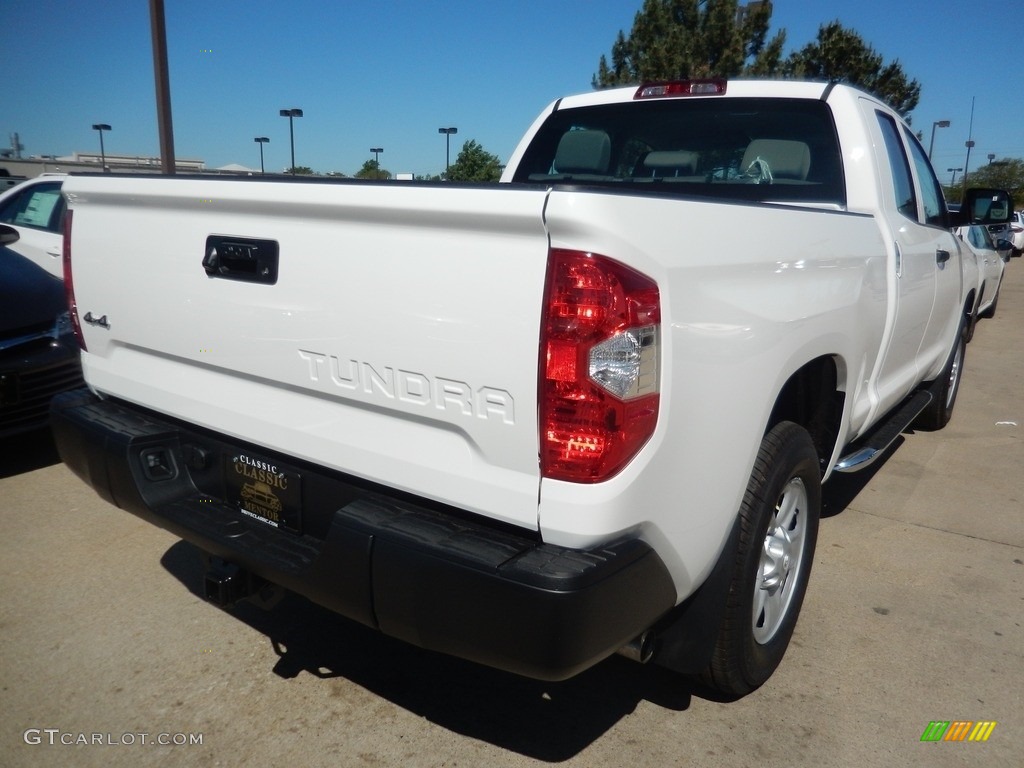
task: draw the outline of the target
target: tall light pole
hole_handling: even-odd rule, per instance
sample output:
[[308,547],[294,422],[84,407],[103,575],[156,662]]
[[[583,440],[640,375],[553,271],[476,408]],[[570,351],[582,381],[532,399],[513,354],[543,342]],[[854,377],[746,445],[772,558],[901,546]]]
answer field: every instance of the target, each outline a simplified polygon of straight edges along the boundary
[[968,173],[971,150],[975,145],[975,143],[971,138],[965,142],[965,144],[967,151],[963,177],[964,193],[966,193]]
[[288,117],[289,121],[290,140],[291,150],[291,161],[290,172],[294,175],[295,164],[294,149],[293,118],[299,118],[303,117],[303,113],[302,109],[294,108],[289,109],[281,109],[279,113],[281,117]]
[[263,145],[271,140],[267,137],[255,137],[254,140],[255,142],[259,143],[260,148],[261,170],[261,175],[264,174],[264,156]]
[[157,115],[159,131],[161,169],[163,174],[172,175],[176,174],[176,163],[173,136],[173,125],[171,108],[166,27],[164,9],[164,0],[149,0],[156,97]]
[[950,185],[951,187],[955,185],[955,177],[957,172],[963,171],[963,168],[947,168],[947,172],[951,172],[952,174]]
[[375,175],[378,180],[381,178],[380,172],[379,159],[379,154],[385,150],[381,147],[371,147],[370,150],[374,154],[375,170]]
[[437,132],[446,135],[446,174],[450,165],[450,136],[453,134],[457,134],[458,130],[457,127],[440,127]]
[[93,124],[91,129],[98,131],[99,133],[101,152],[101,171],[106,173],[105,154],[103,135],[103,131],[110,131],[112,127],[108,124],[104,124]]
[[928,155],[929,160],[931,160],[936,128],[945,128],[951,126],[951,121],[947,120],[942,120],[933,122],[933,126],[929,148]]
[[971,150],[975,145],[973,138],[973,120],[975,101],[975,97],[972,97],[972,104],[969,128],[969,137],[965,144],[967,151],[965,164],[963,174],[963,195],[966,196],[968,175],[969,175],[969,165]]

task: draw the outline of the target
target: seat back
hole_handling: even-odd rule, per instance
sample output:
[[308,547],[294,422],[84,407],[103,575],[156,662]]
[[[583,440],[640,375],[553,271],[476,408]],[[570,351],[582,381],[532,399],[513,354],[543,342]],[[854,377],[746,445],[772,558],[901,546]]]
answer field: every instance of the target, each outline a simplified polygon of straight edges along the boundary
[[571,130],[562,136],[557,147],[554,160],[554,172],[564,174],[607,174],[611,152],[611,142],[607,133],[600,130]]
[[697,152],[682,150],[672,151],[654,151],[648,152],[643,161],[644,175],[648,175],[653,178],[691,176],[695,174],[698,166],[699,156]]
[[767,163],[773,177],[783,179],[806,180],[810,169],[811,158],[809,146],[804,142],[788,140],[770,139],[756,139],[748,145],[741,163],[741,170],[745,171],[758,159]]

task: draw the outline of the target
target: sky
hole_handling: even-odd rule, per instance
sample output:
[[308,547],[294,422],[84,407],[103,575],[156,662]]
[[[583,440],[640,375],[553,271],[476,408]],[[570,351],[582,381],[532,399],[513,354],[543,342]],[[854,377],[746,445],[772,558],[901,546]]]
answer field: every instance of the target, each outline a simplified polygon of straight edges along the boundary
[[[445,169],[446,138],[437,128],[453,126],[451,160],[469,139],[506,162],[520,138],[546,104],[561,96],[589,91],[601,54],[608,55],[619,29],[628,34],[641,0],[164,0],[176,158],[202,159],[210,169],[233,163],[259,169],[258,135],[271,139],[263,148],[267,172],[290,166],[289,121],[279,115],[280,109],[301,108],[305,117],[294,119],[295,165],[353,175],[379,146],[381,167],[394,173],[437,174]],[[0,0],[0,147],[10,146],[10,135],[18,132],[25,156],[98,152],[100,140],[91,125],[106,122],[105,149],[111,153],[158,157],[159,146],[148,0]],[[1019,26],[1024,0],[863,0],[835,4],[818,0],[775,0],[770,33],[786,30],[786,54],[814,40],[820,26],[834,20],[855,31],[888,62],[895,59],[922,87],[922,96],[910,119],[929,147],[935,121],[950,120],[951,126],[935,130],[933,164],[943,182],[949,180],[948,168],[965,166],[967,138],[974,138],[970,168],[995,158],[1024,158],[1024,97],[1010,61],[1020,58]]]

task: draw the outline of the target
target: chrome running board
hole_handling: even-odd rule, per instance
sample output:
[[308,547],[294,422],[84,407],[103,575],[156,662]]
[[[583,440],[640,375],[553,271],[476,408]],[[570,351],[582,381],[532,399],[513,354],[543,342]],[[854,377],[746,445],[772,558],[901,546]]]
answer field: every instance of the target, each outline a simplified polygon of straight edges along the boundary
[[871,432],[848,447],[850,451],[843,456],[833,467],[834,471],[850,473],[864,469],[876,461],[896,439],[916,418],[933,399],[932,394],[925,390],[920,390],[907,399],[898,407],[891,412],[889,418],[877,425]]

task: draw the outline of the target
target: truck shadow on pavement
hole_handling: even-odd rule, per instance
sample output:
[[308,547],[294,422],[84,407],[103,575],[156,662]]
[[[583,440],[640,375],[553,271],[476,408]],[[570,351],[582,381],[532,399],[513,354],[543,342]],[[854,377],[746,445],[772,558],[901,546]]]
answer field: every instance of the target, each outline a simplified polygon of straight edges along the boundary
[[[535,681],[408,645],[343,617],[293,594],[287,594],[275,607],[268,611],[244,601],[230,610],[234,617],[266,636],[278,658],[272,672],[288,680],[306,672],[327,682],[326,696],[342,695],[338,687],[351,682],[450,731],[545,762],[561,762],[579,754],[645,701],[673,711],[687,711],[694,696],[713,701],[725,700],[688,678],[652,664],[644,666],[615,655],[570,680],[554,683]],[[875,465],[857,474],[833,476],[823,489],[823,519],[842,513],[902,441],[901,437]],[[203,598],[203,567],[198,549],[181,540],[164,553],[162,566],[198,597]]]
[[14,476],[57,464],[61,461],[54,442],[52,433],[48,426],[34,431],[6,438],[0,439],[0,479]]
[[866,468],[854,473],[847,474],[834,472],[822,488],[822,505],[821,516],[823,520],[838,515],[846,509],[863,489],[869,485],[872,479],[887,462],[905,441],[905,437],[901,434],[882,454],[875,462]]
[[[288,594],[271,610],[264,610],[249,603],[239,603],[231,612],[234,617],[266,636],[278,657],[272,672],[287,680],[306,673],[325,680],[324,697],[342,695],[341,686],[353,683],[450,731],[546,762],[561,762],[578,754],[635,709],[642,699],[675,711],[686,711],[699,689],[686,678],[653,665],[643,666],[616,655],[568,681],[553,683],[535,681],[411,646],[347,619],[295,595]],[[196,596],[201,596],[203,575],[198,550],[186,542],[178,542],[165,553],[161,564]]]

